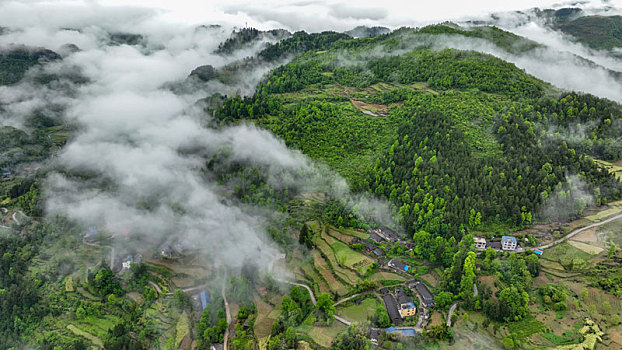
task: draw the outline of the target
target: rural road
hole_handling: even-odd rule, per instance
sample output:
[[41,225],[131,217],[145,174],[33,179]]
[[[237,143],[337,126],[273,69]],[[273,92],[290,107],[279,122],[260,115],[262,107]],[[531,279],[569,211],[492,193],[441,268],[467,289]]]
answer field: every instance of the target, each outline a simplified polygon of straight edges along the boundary
[[361,295],[361,293],[358,293],[351,296],[340,300],[334,303],[334,306],[336,306],[343,303],[348,301],[356,297]]
[[457,303],[455,303],[451,305],[448,313],[447,322],[447,327],[451,327],[451,317],[453,313],[454,313],[457,306]]
[[622,214],[619,214],[600,222],[592,224],[582,228],[578,229],[559,239],[555,241],[548,244],[537,247],[539,249],[544,249],[552,247],[561,243],[567,240],[584,231],[588,230],[592,228],[597,227],[615,220],[622,218]]
[[21,225],[21,224],[17,218],[17,215],[18,213],[27,218],[29,217],[21,211],[19,210],[15,212],[14,212],[12,216],[13,220],[18,224],[16,225]]
[[308,290],[313,305],[315,306],[316,304],[316,299],[313,292],[310,287],[304,284],[299,283],[285,280],[280,279],[276,279],[277,281],[288,284],[299,286],[304,288]]
[[229,327],[231,324],[232,319],[229,304],[226,298],[225,286],[227,278],[227,273],[225,269],[223,281],[222,288],[221,292],[225,307],[227,327],[225,331],[223,348],[228,349],[227,344],[228,346]]
[[421,311],[419,313],[418,321],[414,328],[420,329],[420,330],[424,328],[426,326],[427,322],[425,318],[426,313],[427,314],[428,310],[425,308],[423,299],[417,290],[416,294],[419,300],[419,303]]

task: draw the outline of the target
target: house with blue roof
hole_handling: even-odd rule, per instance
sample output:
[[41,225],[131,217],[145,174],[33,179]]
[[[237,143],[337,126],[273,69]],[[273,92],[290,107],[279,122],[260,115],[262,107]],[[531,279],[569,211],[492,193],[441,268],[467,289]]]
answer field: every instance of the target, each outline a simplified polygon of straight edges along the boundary
[[510,250],[512,251],[516,249],[517,245],[517,241],[515,237],[511,236],[502,236],[501,245],[502,250]]
[[401,272],[408,272],[408,271],[410,267],[400,260],[398,259],[392,259],[388,262],[388,266],[397,270]]

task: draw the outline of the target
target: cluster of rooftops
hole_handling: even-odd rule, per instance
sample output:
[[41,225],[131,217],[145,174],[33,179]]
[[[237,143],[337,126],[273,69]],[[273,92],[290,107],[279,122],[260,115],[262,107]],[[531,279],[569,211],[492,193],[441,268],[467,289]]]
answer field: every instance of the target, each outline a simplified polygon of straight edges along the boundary
[[506,251],[515,251],[520,252],[524,250],[518,243],[516,238],[512,236],[502,236],[500,241],[496,240],[488,240],[482,237],[475,237],[475,243],[476,249],[480,250],[484,250],[490,248],[495,250]]

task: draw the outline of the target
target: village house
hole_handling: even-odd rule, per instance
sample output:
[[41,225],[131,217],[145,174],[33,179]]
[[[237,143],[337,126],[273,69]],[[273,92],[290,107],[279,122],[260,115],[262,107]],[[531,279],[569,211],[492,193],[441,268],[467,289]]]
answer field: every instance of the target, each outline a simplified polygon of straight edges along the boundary
[[132,255],[128,255],[122,263],[122,268],[125,269],[129,269],[130,267],[132,262],[134,262],[133,257]]
[[511,236],[502,236],[501,245],[502,250],[515,250],[517,246],[517,241],[515,237]]
[[416,314],[416,307],[402,288],[397,288],[396,293],[397,300],[399,307],[399,312],[402,318],[413,316]]
[[414,288],[421,297],[423,302],[424,306],[429,308],[435,306],[433,293],[431,293],[426,285],[419,281],[414,280],[406,282],[406,286],[412,289]]
[[370,335],[369,337],[372,344],[377,346],[379,344],[379,340],[382,330],[378,328],[371,328],[370,326]]
[[388,266],[397,270],[401,272],[408,272],[408,271],[410,267],[400,260],[398,259],[392,259],[388,262]]
[[385,242],[385,241],[382,237],[375,233],[371,230],[369,230],[369,239],[379,244]]
[[474,237],[476,249],[481,251],[486,249],[486,239],[481,237]]
[[139,254],[135,256],[134,256],[130,254],[123,260],[122,264],[122,268],[123,270],[130,269],[132,263],[139,264],[142,262],[142,256]]
[[363,243],[365,247],[368,252],[368,253],[373,254],[377,257],[381,257],[385,255],[384,251],[372,243],[366,240],[364,240],[358,237],[356,237],[352,240],[352,244],[356,244]]
[[369,231],[370,235],[370,239],[372,233],[378,236],[379,236],[385,241],[393,243],[400,240],[400,238],[398,234],[394,231],[388,228],[379,228],[377,229],[370,229]]
[[395,325],[401,325],[403,321],[400,313],[398,307],[397,303],[393,295],[387,293],[387,294],[383,295],[382,298],[385,304],[386,310],[391,321]]

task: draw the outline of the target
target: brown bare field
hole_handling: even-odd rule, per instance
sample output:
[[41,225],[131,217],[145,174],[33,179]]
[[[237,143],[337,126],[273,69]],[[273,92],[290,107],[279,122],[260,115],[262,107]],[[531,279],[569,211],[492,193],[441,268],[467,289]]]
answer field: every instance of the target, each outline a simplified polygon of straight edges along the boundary
[[269,318],[270,314],[275,308],[263,301],[259,295],[255,294],[254,297],[254,302],[257,309],[257,318],[254,325],[254,330],[257,337],[260,338],[266,337],[270,335],[272,326],[274,319]]
[[429,282],[427,283],[433,287],[436,287],[438,284],[440,280],[440,279],[435,271],[432,271],[428,273],[420,276],[424,281]]
[[593,244],[598,246],[602,246],[602,242],[599,241],[597,234],[598,227],[594,227],[594,228],[584,231],[577,235],[572,238],[572,240],[590,244]]

